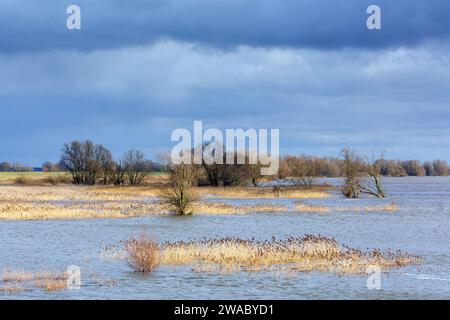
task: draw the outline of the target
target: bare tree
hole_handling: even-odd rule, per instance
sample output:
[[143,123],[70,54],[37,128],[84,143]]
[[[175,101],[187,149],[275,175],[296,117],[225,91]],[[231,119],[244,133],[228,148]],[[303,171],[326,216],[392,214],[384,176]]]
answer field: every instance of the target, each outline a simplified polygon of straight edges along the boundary
[[70,143],[66,143],[63,148],[60,162],[60,166],[65,170],[69,171],[72,175],[74,184],[83,184],[84,182],[85,169],[83,151],[82,143],[78,141],[73,141]]
[[42,164],[42,168],[44,172],[57,172],[61,171],[61,169],[57,163],[54,163],[50,161],[47,161]]
[[145,177],[150,173],[150,169],[146,160],[145,161],[144,153],[138,150],[130,150],[124,154],[123,159],[123,166],[125,171],[125,175],[127,180],[130,185],[140,185]]
[[111,179],[112,183],[116,186],[124,186],[126,182],[126,180],[125,173],[126,175],[125,169],[121,161],[120,161],[113,163],[113,169],[111,173]]
[[312,189],[314,185],[315,179],[317,175],[314,164],[312,159],[306,158],[299,158],[291,164],[290,172],[291,182],[296,186],[300,187],[300,186],[304,187],[308,189]]
[[423,167],[425,170],[426,177],[427,176],[435,176],[436,174],[435,170],[432,163],[429,161],[425,161],[423,165]]
[[368,181],[366,181],[360,185],[361,193],[362,193],[374,196],[378,198],[385,198],[386,196],[383,186],[382,181],[382,177],[381,170],[383,166],[384,160],[384,151],[377,160],[372,152],[372,159],[366,158],[369,176],[372,178]]
[[449,167],[447,162],[443,160],[434,160],[433,163],[433,168],[437,176],[448,176],[449,174]]
[[60,165],[61,169],[69,171],[72,175],[74,185],[76,184],[94,185],[98,179],[111,164],[112,158],[110,151],[101,145],[95,144],[89,140],[83,142],[75,141],[64,145],[61,156]]
[[342,166],[343,164],[342,172],[343,170],[345,180],[341,190],[345,197],[350,198],[359,198],[361,193],[360,170],[360,160],[358,156],[354,152],[348,148],[342,149],[343,161]]
[[173,207],[179,215],[192,214],[189,212],[189,208],[196,199],[196,197],[192,191],[192,186],[195,180],[195,169],[193,165],[183,164],[178,165],[172,165],[170,169],[169,180],[169,187],[164,192],[162,198],[164,203],[166,203]]
[[100,170],[100,179],[101,183],[105,185],[109,182],[110,178],[113,173],[114,169],[114,163],[112,155],[110,151],[101,145],[97,145],[96,149],[95,150],[95,161],[96,161],[98,165]]
[[416,160],[406,160],[408,161],[403,161],[402,164],[408,176],[424,176],[425,174],[425,170],[421,164],[420,161]]

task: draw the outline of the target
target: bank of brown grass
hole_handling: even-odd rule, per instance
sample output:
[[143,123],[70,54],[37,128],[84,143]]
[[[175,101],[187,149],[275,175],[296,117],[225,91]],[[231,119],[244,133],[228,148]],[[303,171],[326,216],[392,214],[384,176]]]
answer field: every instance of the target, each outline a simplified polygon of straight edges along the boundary
[[322,205],[311,204],[303,202],[295,202],[294,207],[297,212],[316,213],[344,212],[394,212],[398,211],[398,206],[394,203],[389,204],[366,206],[348,206],[330,207]]
[[235,205],[227,204],[223,202],[211,202],[201,201],[194,204],[192,208],[194,213],[201,214],[245,214],[262,212],[267,213],[285,212],[288,211],[288,207],[283,205],[272,204],[266,203],[268,204],[242,205]]
[[277,268],[305,272],[313,270],[355,274],[364,273],[367,267],[371,265],[376,265],[383,269],[395,268],[419,262],[421,258],[400,252],[382,252],[378,249],[363,251],[339,245],[334,239],[321,236],[308,235],[302,238],[291,238],[284,240],[260,241],[235,238],[212,239],[199,241],[168,243],[162,244],[163,256],[162,264],[175,265],[196,265],[198,271],[208,267],[197,267],[206,265],[219,266],[221,270],[232,271],[259,271]]
[[289,187],[251,187],[247,188],[241,187],[214,188],[210,187],[204,187],[198,188],[201,194],[217,197],[228,198],[245,198],[272,199],[277,198],[300,199],[327,198],[331,195],[326,191],[330,188],[326,186],[322,186],[320,187],[316,187],[312,189],[308,189]]
[[9,294],[15,294],[26,291],[28,290],[21,284],[3,284],[1,288],[0,286],[0,292],[3,292]]
[[317,213],[327,213],[331,212],[331,209],[330,208],[325,206],[319,205],[310,204],[302,202],[296,202],[294,205],[295,210],[298,212]]
[[23,270],[19,269],[17,270],[9,269],[5,269],[3,272],[2,276],[2,280],[4,283],[9,282],[24,282],[33,280],[33,273]]
[[42,289],[46,291],[57,291],[67,289],[67,285],[68,285],[67,281],[69,275],[65,272],[41,271],[36,273],[34,278],[35,280],[34,284],[36,288]]
[[337,207],[333,209],[334,211],[343,212],[394,212],[398,211],[398,205],[391,203],[392,204],[375,205],[369,206],[369,205],[361,207],[349,207],[351,206],[345,207],[347,206],[341,207]]

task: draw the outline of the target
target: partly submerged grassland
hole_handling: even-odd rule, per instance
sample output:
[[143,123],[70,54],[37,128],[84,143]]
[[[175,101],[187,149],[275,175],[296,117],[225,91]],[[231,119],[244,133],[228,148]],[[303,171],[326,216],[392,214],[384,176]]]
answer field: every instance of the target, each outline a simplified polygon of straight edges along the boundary
[[68,273],[64,272],[60,272],[42,271],[34,273],[20,269],[4,269],[2,276],[2,287],[0,287],[0,292],[12,293],[16,293],[24,291],[31,291],[33,287],[39,289],[46,291],[54,291],[67,289],[68,285]]
[[[0,220],[30,220],[108,218],[120,218],[153,215],[164,215],[172,213],[172,209],[158,199],[164,188],[155,186],[151,187],[120,187],[98,186],[90,187],[66,185],[64,186],[0,186]],[[248,198],[255,198],[270,199],[269,194],[274,198],[278,197],[292,199],[297,195],[299,199],[309,199],[327,197],[328,193],[323,189],[309,191],[290,188],[202,188],[198,187],[193,190],[201,197],[209,199],[209,201],[196,201],[191,209],[193,213],[202,214],[239,214],[263,212],[268,213],[285,212],[289,210],[288,206],[268,203],[233,205],[220,201],[210,199],[219,194],[225,195],[223,198],[235,196],[239,199],[243,199],[246,194]]]
[[[0,220],[33,220],[66,219],[113,218],[122,218],[155,215],[166,215],[173,214],[173,210],[166,204],[160,201],[158,197],[162,194],[163,187],[120,187],[98,186],[93,187],[66,185],[64,186],[0,186]],[[204,199],[195,202],[190,209],[193,214],[234,214],[291,212],[306,213],[357,212],[394,212],[398,210],[397,204],[386,204],[367,206],[350,206],[346,207],[328,206],[306,203],[306,199],[321,199],[329,196],[324,187],[311,191],[292,188],[240,188],[194,188],[194,192]],[[254,204],[232,204],[225,202],[226,198],[244,199],[246,195],[250,200],[261,196],[262,202]],[[270,202],[270,195],[274,198],[296,199],[300,200],[293,203],[292,208],[284,204],[275,204]]]
[[280,240],[274,238],[270,241],[246,240],[235,238],[206,239],[198,241],[192,241],[166,242],[159,246],[154,240],[144,236],[132,239],[133,246],[125,246],[126,256],[128,263],[133,257],[131,265],[138,272],[155,270],[158,265],[189,265],[194,267],[194,271],[228,272],[251,271],[271,271],[275,270],[304,272],[315,271],[335,272],[341,274],[364,274],[369,266],[376,266],[383,270],[401,267],[411,264],[420,263],[422,258],[398,251],[394,252],[375,249],[364,251],[347,247],[339,244],[336,240],[322,236],[307,235],[303,237]]
[[297,212],[312,213],[320,213],[343,212],[394,212],[398,211],[398,205],[394,203],[368,206],[370,205],[362,206],[337,206],[333,207],[321,205],[311,204],[300,201],[294,204],[294,207]]

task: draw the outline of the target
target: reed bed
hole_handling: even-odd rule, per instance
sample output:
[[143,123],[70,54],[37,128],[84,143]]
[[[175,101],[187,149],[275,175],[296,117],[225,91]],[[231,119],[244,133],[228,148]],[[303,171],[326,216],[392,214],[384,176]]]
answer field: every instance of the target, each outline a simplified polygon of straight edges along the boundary
[[[71,186],[34,187],[22,186],[0,186],[0,220],[37,220],[60,219],[122,218],[155,215],[166,215],[171,214],[171,208],[162,202],[155,196],[161,194],[161,189],[142,187],[126,187],[120,188],[104,186],[87,187]],[[311,191],[294,188],[233,188],[194,188],[206,196],[224,198],[254,198],[268,199],[277,197],[288,198],[327,197],[328,193],[322,190],[316,191]],[[286,212],[290,209],[284,205],[267,203],[234,205],[219,201],[196,201],[192,207],[193,214],[245,214],[262,212],[267,213]],[[395,203],[369,206],[325,206],[313,204],[298,200],[294,205],[294,211],[299,212],[324,213],[335,212],[394,212],[399,209]]]
[[297,212],[316,213],[344,212],[394,212],[398,211],[398,206],[395,204],[388,204],[368,206],[358,207],[357,206],[353,207],[350,206],[346,207],[329,207],[321,205],[310,204],[302,202],[295,202],[294,207]]
[[263,212],[265,213],[288,212],[288,207],[283,205],[271,204],[240,205],[232,205],[221,202],[196,202],[192,207],[194,213],[215,214],[243,214]]
[[392,204],[375,205],[371,206],[357,207],[337,207],[333,209],[334,211],[345,212],[395,212],[399,209],[397,204],[396,204],[390,203]]
[[16,294],[21,292],[28,291],[22,284],[3,284],[2,288],[1,286],[0,288],[0,292],[6,293],[9,294]]
[[67,282],[68,278],[68,274],[66,272],[58,273],[60,272],[42,271],[35,274],[35,287],[42,289],[46,291],[57,291],[67,289],[68,284]]
[[[73,186],[35,187],[27,187],[8,186],[0,188],[0,220],[36,220],[61,219],[121,218],[154,215],[166,215],[171,213],[169,206],[159,201],[154,195],[159,194],[157,190],[151,190],[141,187],[126,187],[122,188],[104,187],[77,187]],[[194,204],[193,210],[195,214],[242,214],[256,212],[284,212],[289,210],[284,206],[269,204],[243,205],[230,205],[222,202],[198,201]]]
[[195,265],[197,270],[212,270],[216,267],[227,272],[242,271],[287,270],[303,272],[320,271],[333,272],[343,274],[363,274],[368,266],[376,265],[385,270],[421,262],[420,257],[410,255],[399,251],[393,252],[389,251],[383,252],[378,249],[363,251],[338,244],[334,239],[321,236],[307,235],[301,238],[289,238],[285,240],[278,240],[274,238],[269,241],[243,240],[238,238],[206,239],[199,241],[164,243],[161,248],[163,258],[161,264],[174,265]]
[[238,187],[216,188],[207,187],[197,188],[201,194],[221,198],[241,198],[272,199],[276,198],[299,199],[327,198],[331,195],[326,191],[330,188],[326,186],[322,187],[317,187],[313,190],[290,187],[264,187],[256,188],[252,187],[248,188]]
[[19,270],[5,269],[2,275],[2,279],[3,283],[10,282],[25,282],[33,280],[33,273],[23,270]]
[[315,205],[302,202],[296,202],[294,205],[295,210],[298,212],[318,213],[327,213],[331,212],[331,209],[328,207],[320,205]]
[[65,289],[67,288],[67,284],[68,274],[64,272],[39,271],[34,274],[31,272],[20,269],[15,270],[11,269],[4,269],[2,276],[3,287],[0,290],[4,292],[15,293],[25,291],[30,291],[33,283],[35,288],[42,289],[46,291],[53,291]]

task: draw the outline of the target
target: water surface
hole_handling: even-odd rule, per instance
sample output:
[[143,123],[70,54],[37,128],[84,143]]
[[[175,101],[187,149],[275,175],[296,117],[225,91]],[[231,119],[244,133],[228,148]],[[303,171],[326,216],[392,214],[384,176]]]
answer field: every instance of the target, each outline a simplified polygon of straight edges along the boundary
[[[63,270],[70,265],[79,265],[82,273],[82,287],[78,290],[68,290],[49,293],[37,290],[15,294],[0,293],[0,299],[52,299],[56,298],[67,299],[366,299],[417,299],[450,298],[450,178],[433,177],[421,178],[386,178],[385,183],[390,198],[384,200],[372,199],[347,200],[336,193],[329,199],[310,200],[306,202],[331,206],[353,206],[376,205],[395,202],[399,207],[399,212],[334,212],[325,214],[287,213],[272,214],[258,213],[243,215],[203,215],[183,217],[147,217],[124,219],[99,219],[75,221],[0,221],[0,270],[7,268],[21,268],[35,272],[48,269]],[[193,272],[190,267],[162,267],[150,275],[133,274],[125,263],[119,260],[105,260],[100,253],[103,247],[109,245],[120,245],[120,241],[139,233],[143,228],[157,236],[159,241],[171,241],[230,236],[245,238],[269,239],[273,236],[279,238],[317,234],[333,237],[341,243],[361,249],[370,248],[400,250],[423,257],[423,263],[394,270],[382,275],[381,290],[367,290],[366,276],[341,276],[322,272],[302,273],[288,276],[271,272],[229,274],[199,273]],[[229,203],[244,202],[267,202],[268,200],[244,200],[228,199]],[[292,204],[296,200],[276,199],[278,203]],[[114,280],[113,286],[104,280]],[[335,178],[328,182],[339,183]]]

